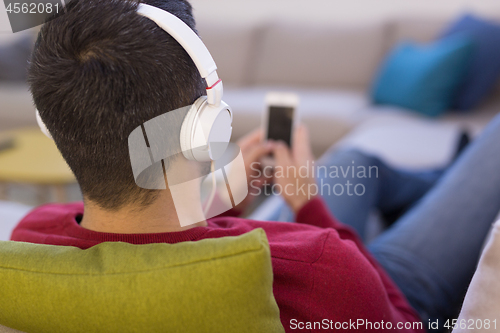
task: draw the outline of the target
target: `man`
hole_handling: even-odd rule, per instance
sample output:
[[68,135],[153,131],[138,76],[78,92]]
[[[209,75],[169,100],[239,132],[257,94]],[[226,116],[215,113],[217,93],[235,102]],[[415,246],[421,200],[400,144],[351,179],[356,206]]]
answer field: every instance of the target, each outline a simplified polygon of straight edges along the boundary
[[[56,144],[77,178],[84,197],[84,204],[48,205],[36,209],[23,219],[13,233],[12,240],[88,248],[104,241],[121,241],[139,244],[162,242],[170,243],[239,235],[256,228],[264,228],[269,239],[274,275],[274,292],[285,331],[294,331],[325,320],[351,330],[350,322],[372,323],[359,329],[366,331],[388,328],[411,331],[423,331],[422,319],[444,318],[473,274],[477,254],[500,202],[500,189],[489,185],[500,184],[499,176],[492,172],[498,165],[484,162],[482,167],[493,178],[479,184],[462,179],[463,187],[474,188],[476,196],[491,204],[475,209],[476,200],[457,200],[454,175],[471,169],[469,161],[493,151],[495,138],[488,138],[486,148],[470,152],[438,186],[426,196],[428,203],[419,211],[417,206],[370,247],[377,261],[351,228],[336,221],[327,208],[342,215],[336,202],[351,210],[366,210],[369,205],[384,206],[378,199],[382,192],[396,205],[422,195],[434,183],[429,181],[419,195],[401,195],[409,176],[392,170],[375,158],[367,162],[380,168],[380,177],[369,179],[366,196],[350,199],[371,201],[362,204],[353,200],[354,206],[334,196],[328,197],[328,208],[320,196],[311,196],[298,188],[316,183],[310,172],[306,177],[292,173],[284,177],[275,177],[275,182],[288,189],[282,196],[295,216],[295,223],[262,222],[225,216],[183,227],[179,225],[170,191],[144,190],[135,184],[128,153],[127,139],[132,130],[154,117],[193,103],[205,91],[200,76],[186,52],[166,33],[149,20],[136,14],[137,3],[123,0],[87,0],[68,3],[67,13],[47,23],[41,30],[33,55],[29,73],[31,88],[35,103]],[[297,130],[293,152],[281,143],[261,144],[258,132],[239,141],[250,181],[259,176],[252,164],[272,151],[278,167],[299,169],[312,160],[306,129]],[[148,0],[147,3],[173,13],[194,29],[194,22],[189,3],[178,0]],[[354,151],[335,154],[349,163],[364,157]],[[180,168],[190,162],[181,156],[167,162],[166,168]],[[179,133],[166,133],[172,147],[179,147]],[[454,224],[461,228],[457,242],[448,242]],[[450,262],[455,254],[462,257],[461,266]],[[471,227],[470,214],[481,221]],[[454,212],[442,214],[441,204]],[[424,250],[422,245],[428,238],[430,243]]]

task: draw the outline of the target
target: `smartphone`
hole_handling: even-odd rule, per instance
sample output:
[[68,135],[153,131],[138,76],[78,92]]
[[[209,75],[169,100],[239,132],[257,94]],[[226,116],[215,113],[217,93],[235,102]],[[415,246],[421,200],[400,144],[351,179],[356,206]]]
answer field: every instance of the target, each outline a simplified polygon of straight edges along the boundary
[[[282,141],[286,143],[289,147],[293,147],[293,137],[294,129],[298,121],[297,109],[299,102],[299,96],[293,93],[273,92],[269,92],[265,98],[265,103],[266,105],[262,123],[264,136],[264,140]],[[275,165],[272,156],[268,156],[261,161],[265,165]]]

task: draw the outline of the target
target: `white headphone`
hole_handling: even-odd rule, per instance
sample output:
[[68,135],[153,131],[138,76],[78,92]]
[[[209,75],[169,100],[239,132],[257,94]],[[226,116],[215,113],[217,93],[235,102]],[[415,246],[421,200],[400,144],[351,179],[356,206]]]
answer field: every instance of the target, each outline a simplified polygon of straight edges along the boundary
[[[180,141],[182,153],[187,159],[202,162],[216,160],[222,156],[229,142],[232,132],[232,109],[222,100],[223,90],[223,85],[216,72],[217,67],[210,53],[202,41],[190,27],[174,15],[168,12],[153,6],[140,3],[137,12],[141,16],[147,17],[172,36],[187,52],[195,64],[202,78],[206,80],[206,86],[207,96],[203,96],[196,100],[187,114],[181,126]],[[52,138],[37,109],[36,116],[38,124],[43,133]]]

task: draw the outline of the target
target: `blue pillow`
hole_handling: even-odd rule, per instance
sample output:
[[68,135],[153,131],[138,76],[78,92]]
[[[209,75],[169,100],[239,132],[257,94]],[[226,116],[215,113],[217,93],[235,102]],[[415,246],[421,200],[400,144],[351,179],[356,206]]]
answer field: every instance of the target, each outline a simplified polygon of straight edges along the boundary
[[461,110],[467,110],[477,106],[486,95],[490,93],[494,87],[500,75],[500,25],[489,22],[470,15],[465,15],[449,27],[443,35],[443,39],[457,34],[466,34],[473,40],[475,48],[474,49],[470,67],[466,75],[464,83],[460,88],[457,97],[452,105]]
[[454,36],[426,45],[421,45],[411,42],[400,43],[388,56],[380,69],[373,86],[371,94],[373,102],[377,104],[389,104],[411,109],[429,116],[437,116],[449,109],[468,68],[473,48],[472,40],[464,36]]

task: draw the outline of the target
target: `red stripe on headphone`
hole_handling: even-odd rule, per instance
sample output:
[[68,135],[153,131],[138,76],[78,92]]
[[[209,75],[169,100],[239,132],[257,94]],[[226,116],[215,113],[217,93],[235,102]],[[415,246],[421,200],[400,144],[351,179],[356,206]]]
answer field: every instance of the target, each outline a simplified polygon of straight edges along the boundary
[[218,83],[222,82],[222,80],[220,79],[211,86],[206,88],[206,90],[209,90],[216,86]]

